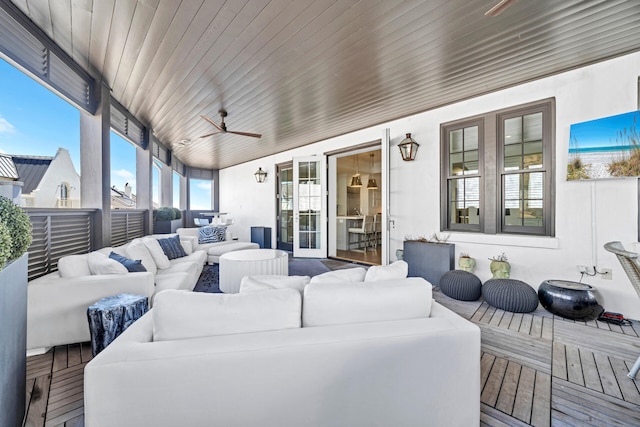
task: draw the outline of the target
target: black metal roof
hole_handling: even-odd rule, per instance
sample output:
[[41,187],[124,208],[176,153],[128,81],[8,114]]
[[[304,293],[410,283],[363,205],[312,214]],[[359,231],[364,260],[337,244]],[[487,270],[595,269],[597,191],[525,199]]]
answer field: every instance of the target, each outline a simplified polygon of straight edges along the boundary
[[30,193],[37,188],[41,180],[54,157],[44,156],[30,156],[10,155],[17,170],[19,179],[24,185],[21,193],[26,194]]

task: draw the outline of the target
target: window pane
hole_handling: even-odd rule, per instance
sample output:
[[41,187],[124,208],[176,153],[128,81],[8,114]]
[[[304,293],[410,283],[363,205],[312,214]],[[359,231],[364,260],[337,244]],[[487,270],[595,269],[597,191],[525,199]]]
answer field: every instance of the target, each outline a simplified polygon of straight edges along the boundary
[[522,117],[517,117],[513,118],[504,120],[504,141],[505,145],[511,144],[518,143],[522,142]]
[[464,151],[473,150],[478,150],[478,129],[477,125],[472,127],[464,128]]
[[524,144],[524,169],[530,169],[541,168],[543,165],[543,146],[542,141],[535,141],[533,142],[528,142]]
[[195,179],[191,178],[189,187],[190,193],[190,209],[199,210],[212,210],[212,181]]
[[457,153],[463,150],[463,129],[460,129],[449,132],[450,148],[450,153]]
[[541,112],[532,114],[523,117],[524,136],[523,140],[526,141],[542,140],[542,113]]
[[522,168],[522,144],[516,144],[512,145],[506,145],[504,148],[504,170],[509,171],[518,170]]
[[449,199],[450,201],[450,222],[453,224],[479,224],[479,191],[480,177],[473,177],[475,178],[454,179],[450,181]]
[[450,174],[453,175],[460,175],[462,174],[464,169],[463,162],[463,153],[459,153],[455,154],[451,154],[450,157]]
[[505,208],[519,208],[520,206],[521,193],[520,190],[520,174],[513,174],[511,175],[505,175],[504,180],[504,184]]
[[[464,163],[463,174],[467,175],[472,174],[477,174],[479,170],[479,162],[478,164],[479,155],[478,150],[474,150],[468,151],[465,150],[464,155]],[[465,146],[466,148],[466,143]]]

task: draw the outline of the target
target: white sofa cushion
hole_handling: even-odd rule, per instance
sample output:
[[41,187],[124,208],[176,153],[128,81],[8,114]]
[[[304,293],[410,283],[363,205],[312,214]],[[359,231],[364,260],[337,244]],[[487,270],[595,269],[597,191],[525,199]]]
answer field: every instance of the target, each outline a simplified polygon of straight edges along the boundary
[[153,341],[163,341],[211,336],[294,328],[301,327],[301,293],[292,289],[280,289],[267,292],[240,294],[215,294],[169,290],[156,294],[153,311]]
[[67,278],[86,276],[92,275],[89,267],[87,253],[82,255],[70,255],[62,257],[58,261],[58,270],[60,277]]
[[368,269],[364,278],[365,282],[379,281],[398,280],[406,278],[408,274],[408,264],[404,261],[398,261],[386,266],[372,266]]
[[273,275],[258,275],[254,276],[244,276],[241,280],[239,293],[245,293],[258,292],[277,289],[283,289],[287,288],[291,289],[295,289],[302,292],[310,280],[310,276],[295,276]]
[[101,253],[97,252],[92,252],[87,255],[87,259],[91,275],[128,273],[127,268],[122,264],[115,260],[108,257]]
[[348,268],[332,271],[331,271],[314,276],[311,278],[310,283],[318,283],[323,282],[327,283],[346,282],[360,282],[364,281],[367,270],[361,267],[357,267],[355,268]]
[[399,282],[397,280],[387,281],[351,283],[311,283],[305,287],[304,296],[303,327],[332,325],[339,324],[396,320],[429,317],[432,303],[432,286],[422,278],[407,278]]
[[153,258],[146,246],[142,241],[135,239],[126,247],[125,256],[130,259],[135,260],[141,260],[144,267],[155,276],[157,272],[157,267]]
[[171,266],[170,260],[164,252],[157,239],[150,237],[145,237],[141,239],[144,244],[147,248],[153,259],[158,269],[165,269]]

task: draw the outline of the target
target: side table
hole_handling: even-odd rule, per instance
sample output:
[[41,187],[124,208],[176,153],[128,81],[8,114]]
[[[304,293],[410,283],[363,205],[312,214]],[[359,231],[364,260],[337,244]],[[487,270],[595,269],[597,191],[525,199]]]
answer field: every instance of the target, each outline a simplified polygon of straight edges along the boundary
[[91,341],[93,356],[95,356],[107,346],[134,322],[148,311],[148,300],[146,296],[124,293],[113,296],[103,298],[87,308],[87,314],[91,337]]

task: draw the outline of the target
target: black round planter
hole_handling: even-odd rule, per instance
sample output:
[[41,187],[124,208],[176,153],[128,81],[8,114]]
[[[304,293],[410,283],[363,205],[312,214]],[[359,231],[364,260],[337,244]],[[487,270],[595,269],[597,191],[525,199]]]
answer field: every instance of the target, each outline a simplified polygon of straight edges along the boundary
[[597,319],[604,309],[598,301],[598,293],[592,286],[581,283],[563,280],[546,280],[541,283],[538,290],[538,296],[541,304],[545,309],[553,314],[569,319],[587,321]]

